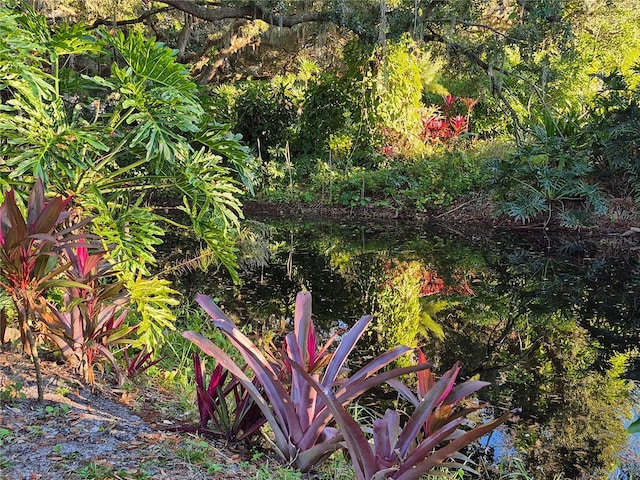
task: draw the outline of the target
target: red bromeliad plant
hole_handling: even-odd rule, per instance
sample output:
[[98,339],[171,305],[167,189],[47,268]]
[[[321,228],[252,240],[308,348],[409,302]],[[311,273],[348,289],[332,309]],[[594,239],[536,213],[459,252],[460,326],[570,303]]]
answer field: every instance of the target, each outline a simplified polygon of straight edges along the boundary
[[[436,381],[428,368],[418,372],[418,399],[405,385],[394,379],[388,382],[409,399],[416,408],[401,429],[400,422],[400,413],[388,409],[383,417],[373,422],[372,442],[368,439],[363,430],[330,390],[325,389],[311,376],[294,364],[299,373],[315,390],[331,411],[343,437],[358,480],[384,479],[389,478],[399,480],[417,480],[437,468],[469,468],[464,464],[456,461],[470,461],[458,451],[493,430],[513,416],[511,411],[490,422],[467,430],[460,428],[468,414],[484,407],[480,405],[463,408],[456,407],[463,400],[489,383],[470,380],[454,387],[461,366],[459,362]],[[422,354],[418,365],[428,365]]]
[[467,97],[458,97],[458,101],[459,100],[465,104],[467,113],[466,112],[467,120],[471,116],[474,106],[481,100],[479,99],[475,99]]
[[[214,369],[207,384],[205,366],[196,352],[193,357],[194,363],[197,403],[200,418],[199,425],[194,427],[176,427],[171,430],[178,431],[191,431],[201,433],[208,433],[222,436],[229,442],[237,442],[249,438],[259,432],[266,419],[261,410],[242,383],[219,364]],[[254,380],[253,385],[260,391],[260,385]]]
[[459,137],[460,135],[468,130],[468,123],[467,118],[461,115],[457,115],[449,119],[450,125],[453,131],[452,136],[455,137]]
[[437,115],[433,115],[423,120],[423,131],[421,137],[423,140],[432,142],[437,141],[445,141],[451,137],[451,131],[448,122],[444,117]]
[[443,113],[446,117],[450,116],[455,103],[458,99],[456,96],[449,94],[442,96],[443,100],[442,109]]
[[35,322],[39,313],[45,309],[44,295],[51,288],[69,286],[83,287],[70,280],[60,277],[71,265],[67,262],[60,262],[60,249],[65,245],[77,241],[82,237],[73,233],[89,221],[83,221],[66,228],[62,226],[71,214],[67,209],[71,198],[55,197],[47,201],[42,180],[38,178],[28,198],[26,217],[20,210],[13,190],[8,191],[0,208],[0,285],[10,296],[16,308],[23,349],[31,355],[35,366],[38,385],[39,400],[42,401],[43,395],[39,362],[31,322]]
[[[433,417],[426,420],[421,431],[416,433],[417,437],[427,438],[434,431],[434,423],[451,414],[457,403],[469,395],[490,384],[489,382],[475,381],[470,380],[454,388],[458,395],[454,395],[449,392],[447,396],[441,396],[437,405],[433,412]],[[427,398],[438,383],[431,369],[431,367],[417,372],[416,393],[412,392],[406,385],[396,379],[392,379],[387,382],[407,401],[415,408],[419,408],[423,401]],[[482,409],[486,405],[476,405],[465,409],[457,409],[457,416],[461,418],[477,410]],[[461,368],[459,361],[452,369],[444,374],[441,380],[452,374],[454,382]],[[417,348],[418,358],[418,364],[428,365],[426,357],[421,350]]]
[[311,316],[311,293],[301,292],[297,295],[293,331],[286,336],[282,357],[286,363],[270,361],[236,326],[217,306],[209,297],[202,295],[196,297],[197,301],[212,318],[214,324],[222,330],[243,356],[248,366],[255,374],[254,378],[263,390],[262,393],[245,373],[227,354],[205,337],[193,331],[184,332],[183,336],[196,344],[207,354],[213,357],[243,385],[265,417],[273,433],[275,449],[283,459],[302,471],[309,471],[336,450],[343,447],[343,437],[331,425],[334,421],[334,413],[318,390],[330,392],[334,403],[344,406],[368,390],[398,376],[425,369],[429,365],[417,365],[380,372],[379,371],[412,349],[400,346],[390,350],[370,362],[348,378],[338,378],[349,355],[371,320],[371,316],[362,317],[342,338],[335,351],[329,355],[328,350],[331,340],[318,351]]

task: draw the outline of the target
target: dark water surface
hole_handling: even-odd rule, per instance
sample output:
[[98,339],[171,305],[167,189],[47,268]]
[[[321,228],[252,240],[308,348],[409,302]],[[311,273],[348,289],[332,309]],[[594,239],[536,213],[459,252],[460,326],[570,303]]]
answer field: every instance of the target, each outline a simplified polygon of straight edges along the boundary
[[[343,322],[350,325],[367,312],[377,316],[360,350],[362,359],[400,341],[420,346],[443,373],[458,359],[464,363],[463,377],[477,376],[493,383],[480,395],[498,409],[522,407],[519,422],[483,441],[478,459],[482,463],[508,463],[516,457],[535,478],[551,478],[560,473],[566,478],[623,478],[639,473],[637,448],[631,446],[623,425],[636,415],[636,396],[629,381],[640,378],[640,364],[634,356],[640,337],[640,267],[637,253],[625,248],[607,255],[606,243],[575,238],[553,239],[538,232],[519,235],[464,234],[436,226],[415,228],[394,224],[356,225],[351,219],[340,223],[318,222],[287,222],[262,219],[263,225],[253,224],[240,287],[199,272],[180,279],[180,289],[192,297],[198,291],[216,297],[224,310],[256,332],[281,332],[289,327],[295,295],[302,287],[312,291],[314,318],[318,327],[327,333]],[[269,253],[268,265],[254,260]]]

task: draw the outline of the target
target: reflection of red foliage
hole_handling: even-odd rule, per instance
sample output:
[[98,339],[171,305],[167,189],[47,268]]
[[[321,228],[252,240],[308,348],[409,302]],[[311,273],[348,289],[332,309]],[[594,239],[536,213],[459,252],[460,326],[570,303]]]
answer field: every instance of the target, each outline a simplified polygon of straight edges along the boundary
[[[432,270],[426,270],[423,266],[418,273],[416,280],[420,282],[420,297],[423,297],[436,294],[446,295],[457,294],[467,296],[472,296],[476,294],[470,286],[468,281],[461,279],[457,285],[446,286],[444,279],[440,277],[436,271]],[[386,261],[383,266],[384,270],[387,272],[388,278],[381,284],[380,288],[383,289],[388,287],[392,288],[395,284],[395,279],[401,275],[407,269],[407,262],[397,262]],[[460,277],[456,275],[454,280],[458,280]]]
[[421,296],[425,296],[434,294],[439,293],[443,291],[445,287],[444,281],[442,278],[438,277],[436,272],[425,271],[422,278],[421,283]]

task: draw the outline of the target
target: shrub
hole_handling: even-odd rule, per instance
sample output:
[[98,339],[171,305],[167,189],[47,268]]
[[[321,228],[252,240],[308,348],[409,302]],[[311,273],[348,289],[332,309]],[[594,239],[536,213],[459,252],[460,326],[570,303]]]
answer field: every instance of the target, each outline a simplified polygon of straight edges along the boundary
[[75,284],[78,288],[86,288],[82,285],[58,277],[71,267],[70,263],[61,261],[61,248],[83,237],[74,232],[88,222],[79,222],[65,228],[64,224],[72,214],[69,208],[70,198],[55,197],[49,201],[45,196],[43,182],[38,178],[29,196],[25,216],[19,208],[13,188],[7,192],[0,207],[0,285],[11,298],[16,308],[21,339],[25,351],[31,355],[36,371],[39,401],[43,400],[42,382],[38,354],[31,326],[46,309],[45,295],[51,289]]
[[[235,442],[249,438],[259,432],[266,419],[250,393],[236,377],[232,375],[219,364],[213,370],[207,383],[205,363],[201,361],[198,354],[194,353],[193,358],[196,393],[196,401],[200,418],[198,426],[186,426],[173,428],[174,431],[187,431],[212,434],[224,437],[227,442]],[[260,385],[254,380],[255,387],[260,391]]]
[[[132,302],[151,303],[158,309],[165,307],[160,318],[172,322],[168,298],[173,294],[166,284],[146,279],[155,263],[155,249],[162,241],[168,223],[147,205],[148,195],[168,195],[183,199],[186,228],[206,244],[215,263],[226,266],[235,278],[235,237],[242,214],[238,196],[242,192],[237,177],[251,190],[253,162],[249,149],[239,144],[238,138],[206,114],[202,95],[183,65],[176,61],[175,52],[139,31],[109,32],[103,29],[90,30],[82,25],[50,25],[23,2],[4,2],[0,8],[0,30],[5,41],[0,45],[0,68],[3,73],[3,100],[0,112],[0,135],[4,140],[0,146],[0,183],[22,192],[40,177],[54,194],[74,194],[74,207],[95,219],[89,228],[104,241],[103,247],[121,279],[138,292]],[[162,325],[155,324],[151,309],[137,304],[142,326],[137,332],[151,340],[149,347],[162,340]],[[145,325],[155,325],[153,336],[145,334]],[[81,72],[72,68],[74,64],[86,66]]]
[[488,164],[491,175],[489,186],[493,189],[498,213],[504,213],[516,220],[526,223],[542,215],[547,216],[543,220],[545,227],[556,214],[563,225],[573,227],[588,226],[592,220],[590,213],[601,214],[607,212],[607,205],[601,189],[594,175],[595,167],[588,148],[588,140],[585,136],[586,119],[577,106],[557,114],[547,112],[535,121],[531,128],[531,139],[514,154],[504,159],[496,159]]
[[[632,88],[628,84],[634,77],[626,79],[619,74],[615,72],[609,75],[600,77],[604,83],[602,91],[596,96],[593,111],[594,120],[589,129],[593,139],[592,146],[594,158],[601,160],[596,162],[598,177],[607,180],[606,188],[611,190],[617,197],[633,196],[640,202],[640,91],[640,87]],[[640,62],[634,69],[636,80],[640,77]]]
[[[471,441],[492,430],[511,416],[510,412],[496,420],[466,432],[458,429],[466,415],[482,407],[474,406],[461,410],[454,408],[463,399],[484,386],[486,382],[468,381],[454,388],[454,383],[461,367],[458,363],[438,381],[432,377],[419,376],[419,403],[401,433],[398,412],[388,410],[382,419],[374,421],[373,436],[375,445],[371,447],[360,425],[347,413],[346,406],[361,394],[387,381],[402,394],[412,399],[407,387],[396,379],[413,372],[428,372],[431,367],[422,356],[419,364],[380,372],[381,369],[412,349],[405,346],[396,347],[375,358],[349,377],[339,377],[348,356],[372,319],[369,315],[361,318],[342,338],[334,353],[329,351],[336,334],[322,348],[318,348],[311,315],[311,294],[301,291],[297,296],[293,332],[287,334],[280,349],[271,348],[263,354],[208,297],[199,294],[196,299],[242,354],[254,376],[253,380],[222,350],[202,335],[192,331],[183,332],[183,336],[196,344],[207,354],[217,359],[219,367],[225,368],[253,399],[268,423],[273,433],[273,447],[282,459],[304,471],[310,471],[337,449],[347,447],[359,479],[384,478],[415,479],[437,467],[457,466],[446,460]],[[223,376],[221,368],[212,377],[209,388]],[[204,391],[205,384],[201,376],[198,387]]]
[[[380,479],[417,480],[437,468],[459,468],[470,469],[467,465],[471,461],[458,451],[493,430],[512,417],[515,412],[508,412],[492,421],[467,430],[459,428],[469,413],[484,407],[480,405],[457,409],[459,403],[471,394],[489,384],[481,381],[468,381],[454,387],[454,383],[461,368],[459,361],[437,381],[429,369],[418,371],[418,397],[409,391],[404,384],[390,379],[391,384],[416,407],[402,429],[400,425],[400,412],[388,408],[382,418],[374,420],[371,441],[365,434],[362,428],[328,390],[322,388],[316,380],[298,368],[302,376],[312,385],[334,416],[342,434],[358,480]],[[429,365],[423,360],[418,365]]]
[[235,113],[237,118],[235,126],[238,133],[242,134],[245,143],[257,149],[259,144],[259,152],[263,158],[269,159],[269,148],[278,147],[283,147],[289,137],[289,131],[293,126],[296,115],[295,108],[283,87],[277,88],[266,82],[249,82],[245,90],[237,97],[235,105]]
[[310,84],[306,92],[300,122],[299,134],[295,143],[295,150],[306,153],[319,153],[326,154],[330,147],[330,140],[335,137],[341,138],[350,144],[349,153],[358,145],[354,124],[355,120],[352,113],[356,106],[356,100],[353,89],[348,81],[330,73],[321,76],[314,82]]
[[129,298],[122,281],[115,281],[115,275],[110,264],[104,260],[105,251],[92,251],[82,242],[76,246],[67,246],[62,253],[62,259],[69,267],[65,273],[70,283],[61,285],[63,293],[63,309],[59,307],[51,301],[47,301],[47,309],[39,313],[47,328],[47,335],[60,350],[67,361],[78,368],[88,383],[94,385],[93,365],[95,356],[102,356],[110,362],[118,377],[118,383],[121,382],[119,367],[110,349],[116,344],[133,343],[128,337],[137,328],[126,324]]

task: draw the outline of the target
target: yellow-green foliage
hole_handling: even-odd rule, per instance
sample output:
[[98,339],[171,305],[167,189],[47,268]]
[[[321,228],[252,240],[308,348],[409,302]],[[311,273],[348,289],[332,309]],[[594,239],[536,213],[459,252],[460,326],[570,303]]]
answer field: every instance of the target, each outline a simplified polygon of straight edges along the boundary
[[444,299],[423,299],[421,303],[421,313],[419,321],[418,332],[419,335],[426,338],[432,335],[436,337],[440,340],[444,340],[444,331],[441,325],[437,322],[436,317],[437,314],[455,303]]
[[446,91],[436,80],[442,63],[434,58],[426,51],[418,47],[414,41],[407,38],[399,42],[380,47],[374,52],[374,56],[382,55],[382,63],[375,73],[375,85],[373,98],[376,122],[379,127],[402,133],[411,145],[421,143],[418,136],[422,128],[421,117],[421,112],[424,108],[422,101],[422,92],[445,93]]
[[628,78],[633,65],[640,59],[640,25],[638,21],[636,0],[621,0],[614,2],[604,2],[589,0],[578,1],[571,14],[575,37],[575,54],[572,59],[558,55],[554,56],[553,65],[555,71],[552,89],[556,91],[555,95],[559,101],[577,99],[581,102],[590,102],[602,87],[602,83],[593,76],[597,74],[608,74],[616,70]]
[[417,335],[419,330],[421,314],[420,295],[422,272],[421,264],[416,261],[410,261],[393,268],[392,273],[376,295],[376,329],[378,333],[378,343],[384,349],[392,348],[398,345],[407,345],[415,348],[417,341]]
[[150,278],[139,277],[126,280],[126,287],[130,294],[130,300],[139,318],[137,333],[139,342],[144,345],[151,351],[164,341],[165,336],[164,332],[168,330],[175,330],[175,322],[176,318],[173,309],[180,303],[177,298],[178,292],[170,288],[170,282],[156,277]]
[[583,20],[576,26],[579,41],[577,46],[581,56],[581,64],[585,74],[608,72],[615,69],[624,75],[628,75],[631,69],[640,57],[640,24],[638,20],[638,5],[636,0],[619,0],[615,2],[583,2],[589,4],[584,7]]

